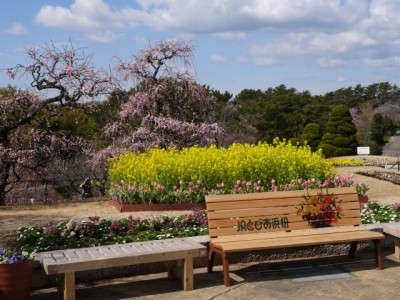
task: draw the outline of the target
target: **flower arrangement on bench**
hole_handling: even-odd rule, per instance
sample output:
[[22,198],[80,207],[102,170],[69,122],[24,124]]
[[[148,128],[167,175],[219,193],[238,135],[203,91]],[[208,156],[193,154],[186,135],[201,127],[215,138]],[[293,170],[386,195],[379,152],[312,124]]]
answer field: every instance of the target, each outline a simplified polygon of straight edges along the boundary
[[336,225],[341,217],[341,212],[342,210],[339,204],[342,200],[338,200],[333,194],[323,194],[322,192],[315,196],[310,196],[307,194],[304,201],[301,204],[297,212],[297,214],[302,216],[303,220],[308,221],[309,227],[316,228],[329,227],[332,223]]

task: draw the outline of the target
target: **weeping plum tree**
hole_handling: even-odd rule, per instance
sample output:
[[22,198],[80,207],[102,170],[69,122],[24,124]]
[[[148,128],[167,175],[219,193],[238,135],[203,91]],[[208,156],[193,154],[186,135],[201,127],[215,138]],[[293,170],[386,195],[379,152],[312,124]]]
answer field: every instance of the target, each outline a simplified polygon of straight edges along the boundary
[[[26,65],[19,64],[14,67],[2,69],[11,79],[27,76],[29,77],[32,90],[20,91],[10,88],[1,93],[0,100],[0,205],[6,205],[6,195],[25,174],[36,174],[44,168],[47,162],[51,160],[56,156],[67,156],[81,149],[82,141],[78,139],[72,140],[65,136],[56,135],[40,126],[44,113],[56,114],[59,108],[63,106],[73,106],[85,98],[91,98],[103,93],[107,93],[116,87],[116,80],[103,70],[95,68],[92,63],[92,56],[85,53],[84,48],[77,49],[70,43],[59,48],[52,43],[40,47],[31,47],[26,50],[30,62]],[[46,92],[44,97],[39,91]]]
[[117,67],[117,73],[125,80],[135,82],[135,88],[131,90],[128,99],[122,104],[118,114],[118,121],[108,124],[105,130],[111,141],[111,145],[98,153],[94,160],[96,162],[104,162],[107,157],[115,156],[128,149],[135,151],[143,151],[148,148],[156,147],[165,148],[173,147],[179,149],[183,147],[189,147],[196,144],[203,146],[218,143],[223,132],[216,122],[216,100],[208,90],[196,82],[191,75],[193,49],[189,44],[174,40],[158,42],[154,47],[147,50],[143,50],[129,61],[121,61]]

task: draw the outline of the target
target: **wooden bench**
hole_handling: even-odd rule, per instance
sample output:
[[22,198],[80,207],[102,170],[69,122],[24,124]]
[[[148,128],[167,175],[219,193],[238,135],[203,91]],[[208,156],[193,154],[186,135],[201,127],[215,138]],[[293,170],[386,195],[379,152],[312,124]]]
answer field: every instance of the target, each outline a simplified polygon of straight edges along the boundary
[[400,223],[389,223],[387,224],[383,224],[383,228],[385,233],[393,236],[395,247],[395,252],[394,254],[395,258],[400,260]]
[[206,256],[206,247],[188,239],[170,239],[166,240],[162,240],[113,245],[76,249],[71,249],[40,253],[40,261],[47,275],[57,274],[62,285],[61,288],[63,291],[65,300],[75,299],[75,272],[130,265],[169,261],[168,277],[170,278],[174,276],[173,268],[177,266],[177,260],[181,265],[182,286],[185,291],[193,290],[193,257]]
[[208,258],[208,272],[212,272],[215,254],[218,253],[222,258],[225,286],[230,286],[229,271],[229,254],[237,252],[245,252],[259,250],[343,243],[350,243],[349,257],[353,257],[359,241],[373,241],[375,248],[376,269],[382,269],[381,243],[384,238],[382,233],[366,230],[361,223],[360,210],[357,194],[355,188],[336,188],[328,190],[290,191],[206,196],[210,242],[210,246]]

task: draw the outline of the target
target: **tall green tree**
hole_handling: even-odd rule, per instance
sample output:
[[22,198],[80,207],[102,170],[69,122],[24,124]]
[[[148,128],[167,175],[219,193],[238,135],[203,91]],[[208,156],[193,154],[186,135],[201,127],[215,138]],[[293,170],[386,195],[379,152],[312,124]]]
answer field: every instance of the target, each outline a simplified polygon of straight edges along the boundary
[[316,123],[310,123],[305,126],[300,138],[300,142],[303,143],[307,142],[306,143],[310,146],[311,150],[315,152],[316,151],[318,150],[319,143],[321,142],[322,136],[322,129],[320,125]]
[[357,131],[355,126],[352,121],[352,117],[348,107],[344,105],[340,105],[333,108],[331,115],[325,127],[325,133],[322,138],[321,142],[319,146],[322,149],[323,153],[326,157],[341,156],[352,155],[356,154],[357,142],[356,135]]

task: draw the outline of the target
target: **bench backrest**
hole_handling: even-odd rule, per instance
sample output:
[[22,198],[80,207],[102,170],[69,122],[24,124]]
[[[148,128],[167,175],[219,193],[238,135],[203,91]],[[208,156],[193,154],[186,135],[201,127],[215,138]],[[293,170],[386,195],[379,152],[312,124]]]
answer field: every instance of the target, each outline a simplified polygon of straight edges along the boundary
[[357,226],[361,225],[360,207],[357,193],[355,188],[332,188],[321,190],[307,190],[238,194],[212,195],[206,196],[206,204],[208,215],[209,234],[211,238],[228,235],[251,234],[278,231],[288,231],[300,229],[315,228],[333,226]]

